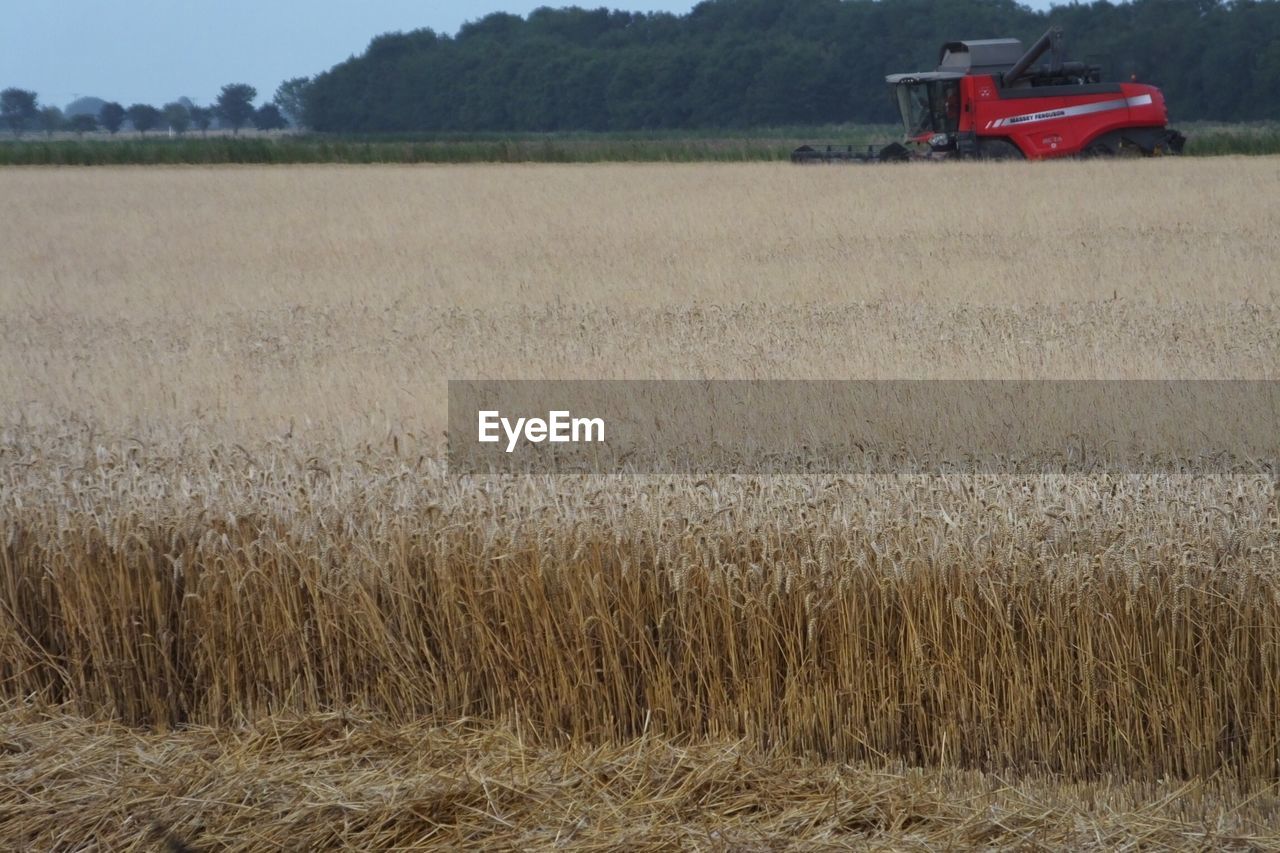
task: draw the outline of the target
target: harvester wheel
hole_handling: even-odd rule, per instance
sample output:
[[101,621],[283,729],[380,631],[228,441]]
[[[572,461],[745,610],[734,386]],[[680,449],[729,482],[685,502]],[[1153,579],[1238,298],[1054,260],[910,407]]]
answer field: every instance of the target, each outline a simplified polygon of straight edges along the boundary
[[980,139],[978,145],[978,158],[982,160],[1002,160],[1025,159],[1024,155],[1016,145],[1006,139]]
[[1121,139],[1118,149],[1117,156],[1123,158],[1140,158],[1145,156],[1149,156],[1149,152],[1139,143],[1126,137]]

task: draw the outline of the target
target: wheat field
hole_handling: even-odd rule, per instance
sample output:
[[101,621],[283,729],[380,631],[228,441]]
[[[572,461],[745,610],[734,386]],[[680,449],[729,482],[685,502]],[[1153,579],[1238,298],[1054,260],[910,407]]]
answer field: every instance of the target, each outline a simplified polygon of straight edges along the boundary
[[1093,474],[469,479],[449,473],[441,458],[448,378],[1280,378],[1280,200],[1260,191],[1280,174],[1275,158],[806,169],[773,164],[0,170],[7,221],[0,237],[0,844],[15,849],[723,849],[1280,849],[1280,496],[1274,467]]

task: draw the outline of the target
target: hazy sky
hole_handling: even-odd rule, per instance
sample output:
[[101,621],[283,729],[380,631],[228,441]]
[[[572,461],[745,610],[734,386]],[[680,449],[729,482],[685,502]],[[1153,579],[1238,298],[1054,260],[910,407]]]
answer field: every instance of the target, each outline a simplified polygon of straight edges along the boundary
[[[79,95],[94,95],[123,103],[146,102],[159,105],[185,95],[200,103],[210,103],[225,82],[246,82],[258,88],[260,98],[269,99],[282,79],[314,74],[364,50],[372,36],[391,31],[428,27],[452,34],[465,22],[499,10],[525,15],[539,6],[576,5],[553,0],[482,0],[475,2],[424,0],[179,0],[16,0],[6,3],[0,34],[0,88],[16,86],[37,91],[42,103],[63,106]],[[627,0],[580,2],[576,6],[687,12],[695,3],[676,0]]]

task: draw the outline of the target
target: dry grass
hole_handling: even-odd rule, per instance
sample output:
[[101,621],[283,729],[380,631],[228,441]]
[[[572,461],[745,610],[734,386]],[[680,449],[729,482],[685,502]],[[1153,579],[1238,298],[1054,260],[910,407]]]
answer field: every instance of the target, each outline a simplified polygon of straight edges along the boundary
[[1275,159],[859,169],[796,169],[766,166],[3,171],[0,186],[21,212],[0,236],[0,695],[10,700],[0,741],[0,841],[19,847],[142,849],[159,842],[153,822],[201,847],[430,845],[775,847],[826,843],[894,847],[1271,846],[1280,771],[1280,519],[1272,475],[889,478],[536,479],[487,484],[448,476],[437,460],[446,377],[1275,377],[1280,355],[1276,232],[1280,202],[1254,189],[1275,178]]
[[1011,782],[1000,775],[894,766],[838,765],[766,755],[731,741],[678,745],[650,736],[609,747],[537,746],[508,728],[475,721],[396,727],[354,713],[280,719],[236,731],[198,727],[171,734],[144,733],[67,714],[1,709],[0,776],[21,785],[20,808],[0,809],[0,837],[19,849],[154,850],[164,841],[220,850],[416,849],[763,850],[863,849],[868,850],[1009,849],[1149,849],[1254,850],[1277,846],[1277,799],[1270,794],[1247,801],[1219,782],[1134,784],[1116,780],[1070,784],[1044,776]]

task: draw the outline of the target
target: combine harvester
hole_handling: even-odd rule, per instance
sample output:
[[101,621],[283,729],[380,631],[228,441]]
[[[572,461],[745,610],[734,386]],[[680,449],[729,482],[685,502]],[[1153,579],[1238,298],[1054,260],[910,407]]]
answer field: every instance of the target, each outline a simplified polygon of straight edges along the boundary
[[[893,162],[917,159],[1038,159],[1069,156],[1152,156],[1181,153],[1186,137],[1167,127],[1167,111],[1162,93],[1154,86],[1136,83],[1102,83],[1099,67],[1064,60],[1062,29],[1054,27],[1025,52],[1019,39],[999,39],[950,42],[943,45],[936,71],[890,75],[886,79],[905,126],[905,142],[858,150],[851,146],[802,146],[791,153],[792,162]],[[1052,53],[1047,65],[1031,67],[1048,51]]]

